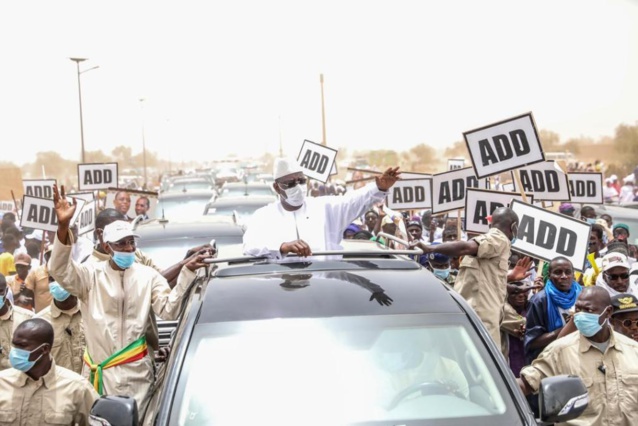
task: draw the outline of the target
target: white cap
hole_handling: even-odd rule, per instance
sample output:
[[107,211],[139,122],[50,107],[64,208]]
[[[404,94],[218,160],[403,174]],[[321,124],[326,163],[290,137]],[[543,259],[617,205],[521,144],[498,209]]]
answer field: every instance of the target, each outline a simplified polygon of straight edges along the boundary
[[612,268],[617,267],[622,267],[627,269],[631,268],[630,267],[627,257],[624,254],[616,252],[611,252],[604,256],[602,260],[602,268],[604,272]]
[[273,174],[274,179],[276,180],[282,177],[296,173],[303,172],[302,168],[300,166],[296,160],[288,157],[289,158],[278,158],[275,160]]
[[103,238],[104,242],[115,242],[119,241],[124,238],[131,236],[135,237],[139,237],[139,235],[135,234],[133,230],[132,224],[126,221],[121,220],[117,220],[105,226],[103,233]]
[[25,239],[35,239],[41,241],[43,240],[43,230],[35,229],[32,233],[25,236]]

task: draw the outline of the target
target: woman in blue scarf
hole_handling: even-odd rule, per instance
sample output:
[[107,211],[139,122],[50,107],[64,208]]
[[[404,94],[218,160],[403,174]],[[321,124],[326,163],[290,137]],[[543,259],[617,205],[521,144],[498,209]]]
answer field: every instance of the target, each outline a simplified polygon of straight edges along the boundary
[[573,308],[582,288],[574,279],[573,265],[566,257],[556,257],[549,264],[549,275],[544,288],[531,299],[527,312],[526,331],[524,341],[524,348],[526,361],[529,365],[547,345],[556,340],[567,319],[573,312]]

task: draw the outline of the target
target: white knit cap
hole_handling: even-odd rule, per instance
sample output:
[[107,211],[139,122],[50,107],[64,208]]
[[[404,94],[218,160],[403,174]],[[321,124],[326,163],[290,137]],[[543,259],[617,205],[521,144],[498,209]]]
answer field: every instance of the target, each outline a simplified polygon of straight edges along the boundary
[[275,180],[285,176],[304,171],[302,169],[296,160],[288,157],[289,158],[278,158],[275,160],[274,167],[273,176]]

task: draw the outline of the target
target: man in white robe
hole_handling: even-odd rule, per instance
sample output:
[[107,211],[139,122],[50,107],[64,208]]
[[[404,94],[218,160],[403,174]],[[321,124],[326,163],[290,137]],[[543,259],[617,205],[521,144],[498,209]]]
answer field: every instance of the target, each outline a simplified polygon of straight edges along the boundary
[[326,196],[306,199],[307,187],[307,180],[295,159],[279,159],[275,162],[273,187],[279,196],[279,200],[257,210],[249,220],[243,239],[243,251],[248,255],[281,258],[291,253],[301,256],[311,256],[314,251],[339,250],[344,230],[355,219],[363,215],[372,205],[384,201],[387,192],[400,177],[399,167],[389,168],[381,175],[375,177],[375,182],[341,196]]

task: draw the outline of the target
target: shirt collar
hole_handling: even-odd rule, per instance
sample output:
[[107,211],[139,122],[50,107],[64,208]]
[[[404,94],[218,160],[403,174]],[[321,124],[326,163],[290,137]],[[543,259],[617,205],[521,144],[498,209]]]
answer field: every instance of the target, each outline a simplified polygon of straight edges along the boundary
[[11,314],[12,316],[13,310],[12,305],[10,301],[8,301],[8,308],[7,313],[2,316],[0,316],[0,320],[6,321],[7,320],[11,319]]
[[[43,382],[44,386],[48,389],[54,385],[55,379],[56,374],[55,373],[56,366],[53,357],[51,357],[51,365],[49,371],[45,375],[40,378]],[[15,383],[20,387],[24,387],[29,381],[33,382],[37,382],[25,373],[17,370],[14,371],[19,372],[15,378]]]
[[102,253],[97,250],[94,248],[92,253],[93,255],[93,256],[102,261],[109,260],[110,258],[110,256],[108,254]]
[[[583,335],[579,332],[580,337],[579,338],[579,350],[582,354],[586,352],[590,349],[593,348],[597,350],[590,340]],[[609,341],[608,350],[613,347],[617,350],[622,352],[622,346],[616,344],[615,333],[611,326],[607,325],[610,329],[610,337]]]
[[54,302],[55,301],[52,301],[50,307],[51,316],[54,318],[58,318],[62,313],[71,317],[76,314],[79,310],[79,301],[78,304],[77,302],[75,307],[69,310],[62,310],[57,307]]

